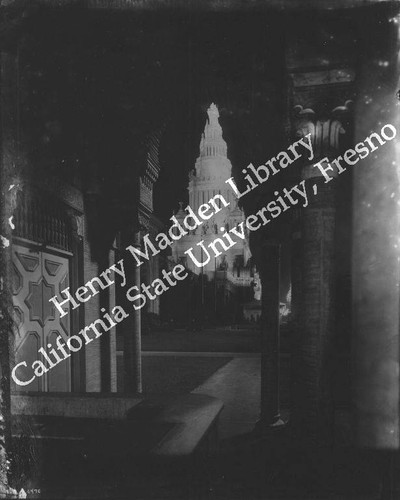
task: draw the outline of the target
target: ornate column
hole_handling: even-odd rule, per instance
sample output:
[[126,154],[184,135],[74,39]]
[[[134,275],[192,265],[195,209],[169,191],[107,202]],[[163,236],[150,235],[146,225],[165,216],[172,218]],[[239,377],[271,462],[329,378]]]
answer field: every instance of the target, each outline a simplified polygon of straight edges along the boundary
[[298,322],[293,355],[294,384],[293,393],[293,428],[297,440],[307,446],[330,444],[333,434],[333,404],[331,391],[332,375],[332,342],[335,331],[334,291],[335,287],[335,243],[336,181],[326,184],[318,169],[313,167],[316,161],[325,157],[332,159],[338,155],[340,148],[340,137],[345,131],[342,124],[348,112],[349,101],[345,106],[337,107],[326,117],[318,119],[315,112],[309,108],[305,109],[296,105],[295,112],[297,136],[311,134],[314,156],[310,165],[304,165],[301,174],[309,194],[309,205],[302,210],[300,223],[301,231],[301,294],[299,294]]
[[[122,244],[124,249],[131,245],[141,249],[143,235],[148,231],[150,218],[153,211],[153,186],[158,177],[160,168],[158,154],[160,139],[163,128],[147,137],[147,146],[144,161],[145,167],[138,179],[136,197],[139,202],[136,208],[135,223],[131,223],[122,233]],[[124,392],[133,393],[141,393],[143,388],[142,379],[141,341],[142,323],[142,311],[134,309],[131,304],[126,304],[129,311],[129,316],[125,321],[123,333],[124,350],[123,354],[124,364]],[[124,254],[124,260],[127,271],[127,279],[126,290],[132,286],[141,287],[141,273],[142,267],[138,267],[130,255]]]
[[[364,35],[360,74],[360,89],[356,103],[355,142],[362,141],[373,132],[379,133],[385,124],[392,124],[397,130],[396,138],[387,142],[365,158],[360,166],[354,169],[353,200],[353,315],[353,334],[352,361],[354,377],[354,418],[357,444],[362,447],[383,450],[398,450],[400,442],[399,429],[399,402],[400,384],[399,380],[400,250],[400,152],[399,49],[399,16],[393,17],[393,10],[380,13],[359,30]],[[400,477],[396,471],[394,477]]]
[[375,451],[376,458],[380,459],[382,476],[381,500],[400,499],[400,472],[399,468],[400,426],[399,334],[400,318],[400,152],[399,144],[400,128],[400,74],[399,70],[400,50],[400,24],[399,5],[376,10],[374,17],[370,16],[358,27],[363,51],[359,58],[360,73],[359,78],[360,86],[355,109],[355,142],[362,141],[373,132],[381,133],[382,127],[389,124],[396,128],[397,136],[369,154],[354,171],[353,190],[352,276],[353,322],[352,357],[353,387],[353,415],[355,442],[361,448]]
[[[293,209],[293,217],[291,229],[291,295],[291,307],[290,322],[291,346],[290,351],[295,353],[301,337],[299,333],[302,291],[302,251],[301,228],[301,209]],[[296,377],[298,370],[296,364],[297,358],[294,354],[291,358],[291,367],[290,382],[291,380],[290,396],[291,406],[295,406],[297,383]]]
[[[142,371],[141,348],[141,310],[135,310],[131,305],[127,305],[127,310],[129,310],[129,316],[125,321],[123,333],[123,342],[124,348],[123,352],[124,368],[124,392],[129,393],[142,393]],[[124,262],[126,266],[127,282],[126,289],[132,286],[136,286],[140,289],[141,282],[140,275],[140,267],[136,266],[132,258],[125,254]],[[126,236],[123,241],[124,248],[129,245],[139,248],[141,247],[141,232],[136,230],[126,234]]]

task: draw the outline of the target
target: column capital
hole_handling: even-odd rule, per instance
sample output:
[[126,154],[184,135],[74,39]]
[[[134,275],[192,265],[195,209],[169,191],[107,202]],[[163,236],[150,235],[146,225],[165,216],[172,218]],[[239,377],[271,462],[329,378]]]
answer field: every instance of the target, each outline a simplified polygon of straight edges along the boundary
[[311,108],[304,108],[300,105],[296,105],[293,110],[294,116],[294,134],[298,139],[311,133],[311,139],[313,146],[314,154],[316,159],[324,157],[335,157],[340,149],[341,137],[349,131],[350,121],[353,101],[347,100],[342,106],[338,106],[331,110],[329,114],[319,115]]
[[304,108],[300,105],[296,105],[293,110],[294,116],[294,134],[297,140],[310,134],[310,139],[313,147],[314,157],[312,165],[305,165],[302,170],[302,177],[306,179],[323,176],[319,170],[313,167],[317,160],[324,158],[332,159],[337,157],[342,147],[341,147],[344,136],[349,132],[352,106],[353,102],[347,99],[344,104],[333,109],[327,114],[319,116],[312,108]]

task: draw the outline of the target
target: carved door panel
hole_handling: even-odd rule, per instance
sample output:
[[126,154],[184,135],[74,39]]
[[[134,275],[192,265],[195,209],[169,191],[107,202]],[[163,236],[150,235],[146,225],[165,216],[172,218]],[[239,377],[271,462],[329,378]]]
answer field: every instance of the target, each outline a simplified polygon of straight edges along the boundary
[[[29,378],[33,376],[31,368],[33,362],[38,359],[44,362],[45,366],[49,369],[49,364],[38,351],[41,347],[48,353],[50,358],[56,362],[55,358],[51,356],[50,352],[53,347],[57,350],[56,340],[60,335],[64,340],[69,336],[70,332],[69,314],[61,318],[58,309],[48,300],[68,286],[69,272],[69,262],[67,258],[14,244],[12,249],[13,261],[13,300],[17,330],[15,342],[15,363],[26,361]],[[52,368],[41,377],[36,377],[31,384],[24,386],[23,390],[38,391],[70,391],[70,357]]]

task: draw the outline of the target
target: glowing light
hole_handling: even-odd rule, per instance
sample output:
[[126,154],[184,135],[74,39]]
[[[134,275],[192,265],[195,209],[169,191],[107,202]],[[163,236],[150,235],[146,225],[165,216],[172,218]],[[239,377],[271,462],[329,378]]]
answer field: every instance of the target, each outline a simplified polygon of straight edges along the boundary
[[4,248],[6,248],[10,246],[10,241],[6,238],[4,236],[0,235],[1,242]]

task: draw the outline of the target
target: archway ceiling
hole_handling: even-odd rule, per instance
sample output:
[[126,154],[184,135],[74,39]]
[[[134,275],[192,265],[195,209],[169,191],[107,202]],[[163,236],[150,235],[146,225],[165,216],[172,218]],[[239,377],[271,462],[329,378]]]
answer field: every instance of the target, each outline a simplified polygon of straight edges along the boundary
[[[89,183],[95,173],[105,196],[105,202],[114,207],[110,212],[112,218],[119,206],[129,206],[136,197],[135,186],[145,163],[147,135],[160,129],[164,130],[160,149],[161,175],[155,189],[157,213],[167,219],[172,209],[185,195],[188,171],[193,168],[205,119],[205,111],[212,100],[218,104],[229,156],[237,173],[250,162],[261,163],[280,151],[287,142],[287,62],[306,64],[303,57],[311,47],[332,47],[331,54],[346,58],[351,51],[344,50],[338,39],[330,41],[335,24],[347,22],[347,16],[338,11],[331,27],[328,22],[320,31],[316,30],[316,17],[305,12],[289,16],[273,8],[264,13],[247,11],[199,12],[192,14],[191,10],[124,12],[101,10],[83,11],[72,4],[69,9],[33,9],[20,26],[20,56],[25,66],[22,77],[22,92],[25,96],[26,120],[37,163],[49,148],[53,164],[68,178],[71,172],[71,162],[81,159],[80,173]],[[297,37],[302,43],[294,43],[292,52],[287,50],[287,40]],[[327,64],[314,57],[313,64]]]

